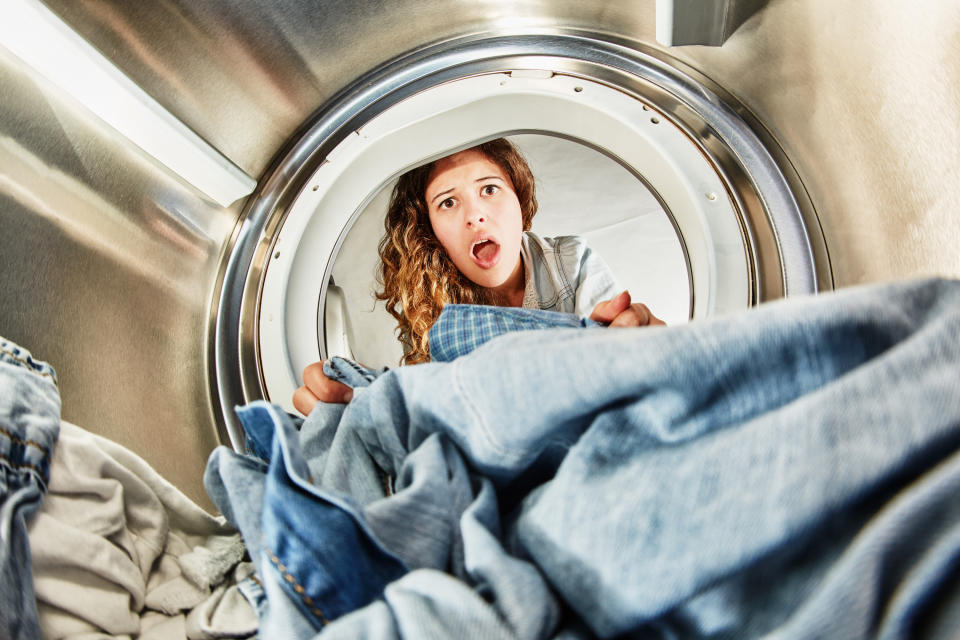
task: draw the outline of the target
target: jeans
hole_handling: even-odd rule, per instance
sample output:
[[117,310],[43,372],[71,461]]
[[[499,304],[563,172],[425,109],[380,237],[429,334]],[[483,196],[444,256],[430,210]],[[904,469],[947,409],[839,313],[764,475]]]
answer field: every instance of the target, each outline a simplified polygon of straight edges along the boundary
[[[220,450],[212,455],[206,479],[210,494],[251,545],[285,546],[293,566],[276,553],[261,561],[269,609],[276,607],[294,637],[566,637],[897,638],[938,633],[959,610],[960,501],[960,282],[928,280],[850,289],[816,297],[772,303],[744,313],[673,328],[527,330],[497,337],[451,362],[404,367],[380,374],[345,407],[320,404],[297,431],[285,413],[260,403],[241,412],[244,425],[273,440],[269,460],[255,460]],[[301,604],[305,596],[319,603],[342,590],[343,597],[316,616]]]
[[29,542],[25,522],[40,506],[49,481],[51,455],[60,430],[60,398],[54,370],[46,363],[35,360],[28,351],[0,337],[0,501],[0,605],[0,627],[4,637],[12,640],[40,638],[32,574]]
[[[289,416],[275,407],[261,402],[239,409],[239,416],[256,451],[270,450],[270,465],[252,456],[241,456],[220,448],[212,455],[205,478],[210,495],[224,514],[242,533],[262,584],[261,598],[253,603],[261,619],[260,632],[264,637],[281,637],[298,628],[310,629],[367,604],[381,595],[384,586],[405,573],[405,567],[372,536],[352,497],[346,493],[319,490],[303,453],[300,436]],[[248,594],[255,591],[248,585],[242,588]],[[279,596],[280,592],[288,593],[289,599]]]

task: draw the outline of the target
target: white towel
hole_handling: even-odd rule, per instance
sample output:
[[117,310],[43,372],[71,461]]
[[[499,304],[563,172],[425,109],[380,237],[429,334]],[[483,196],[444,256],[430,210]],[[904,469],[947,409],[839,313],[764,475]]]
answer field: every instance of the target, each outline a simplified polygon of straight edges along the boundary
[[237,572],[232,572],[246,553],[240,536],[225,521],[204,511],[154,470],[143,459],[120,445],[63,421],[52,460],[50,486],[41,508],[28,525],[39,616],[44,637],[154,637],[174,638],[247,637],[256,632],[257,623],[254,611],[236,591]]

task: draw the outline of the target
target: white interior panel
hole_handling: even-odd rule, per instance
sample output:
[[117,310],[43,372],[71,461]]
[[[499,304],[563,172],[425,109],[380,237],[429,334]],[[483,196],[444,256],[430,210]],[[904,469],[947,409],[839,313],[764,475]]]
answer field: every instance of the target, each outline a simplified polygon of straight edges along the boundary
[[[440,85],[404,100],[346,138],[321,166],[292,205],[280,233],[265,275],[258,330],[261,366],[269,398],[291,410],[290,400],[304,366],[322,357],[318,326],[327,282],[339,244],[345,240],[344,231],[385,184],[413,166],[498,135],[540,131],[602,149],[644,179],[669,212],[686,248],[693,304],[686,313],[663,310],[668,321],[677,322],[677,315],[698,318],[746,307],[749,303],[748,266],[737,216],[719,176],[693,142],[666,117],[625,93],[577,77],[539,73],[531,74],[487,74]],[[644,236],[634,216],[622,221],[600,223],[586,235],[603,256],[603,245],[628,232]],[[583,192],[583,208],[588,210],[593,199],[602,197],[603,187],[598,185],[596,193]],[[640,282],[638,299],[651,294],[652,273]],[[378,239],[383,227],[369,231]],[[613,268],[630,273],[630,265]],[[359,360],[362,345],[354,345]],[[538,228],[545,235],[558,232]]]
[[[604,154],[576,142],[540,134],[511,135],[509,140],[523,152],[536,179],[539,208],[531,229],[542,236],[579,235],[608,263],[623,288],[631,292],[632,299],[646,303],[656,315],[672,326],[689,320],[691,310],[689,276],[683,249],[671,221],[652,192],[627,169]],[[345,344],[337,340],[341,297],[350,323],[352,357],[372,367],[397,366],[403,351],[394,334],[397,322],[374,297],[375,275],[379,262],[377,244],[384,231],[383,222],[394,180],[384,186],[356,219],[341,246],[332,271],[336,303],[328,291],[322,329],[327,337],[326,354],[349,357]]]

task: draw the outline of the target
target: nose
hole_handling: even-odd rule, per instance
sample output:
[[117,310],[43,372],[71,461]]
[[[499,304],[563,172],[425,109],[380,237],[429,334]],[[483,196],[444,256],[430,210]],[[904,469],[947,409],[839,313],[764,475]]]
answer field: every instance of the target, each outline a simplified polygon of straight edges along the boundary
[[478,225],[483,225],[486,221],[486,214],[483,207],[479,203],[469,202],[465,208],[466,228],[473,228]]

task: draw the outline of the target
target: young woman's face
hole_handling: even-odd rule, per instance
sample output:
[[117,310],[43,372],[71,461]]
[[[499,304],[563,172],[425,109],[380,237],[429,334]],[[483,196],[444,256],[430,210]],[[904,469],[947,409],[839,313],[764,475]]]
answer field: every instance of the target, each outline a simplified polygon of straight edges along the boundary
[[520,263],[520,249],[522,233],[522,214],[519,202],[510,179],[498,165],[477,150],[466,150],[438,161],[428,181],[425,194],[432,229],[458,270],[474,283],[487,288],[498,289],[517,285],[518,277],[522,283],[522,267]]

